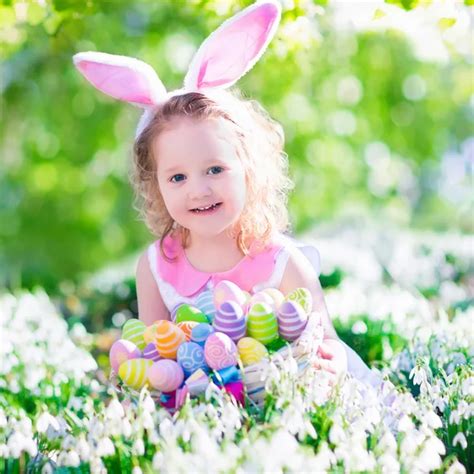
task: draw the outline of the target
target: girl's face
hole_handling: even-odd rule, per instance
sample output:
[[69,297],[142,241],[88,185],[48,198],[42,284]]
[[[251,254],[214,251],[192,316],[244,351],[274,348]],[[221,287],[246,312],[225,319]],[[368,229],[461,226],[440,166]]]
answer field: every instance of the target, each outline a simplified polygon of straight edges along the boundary
[[214,237],[225,231],[237,221],[244,209],[246,189],[244,168],[236,152],[233,133],[225,119],[211,119],[199,121],[184,118],[175,120],[170,128],[164,130],[153,143],[153,155],[157,161],[157,177],[160,190],[169,213],[174,220],[193,234],[203,237]]

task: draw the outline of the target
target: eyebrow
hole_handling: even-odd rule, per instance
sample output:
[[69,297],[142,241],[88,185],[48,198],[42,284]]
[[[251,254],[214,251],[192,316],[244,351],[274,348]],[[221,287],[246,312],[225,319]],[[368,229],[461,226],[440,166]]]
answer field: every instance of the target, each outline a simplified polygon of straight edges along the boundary
[[[212,163],[214,164],[225,165],[225,164],[221,159],[217,158],[213,159],[205,160],[204,165],[208,165]],[[164,171],[164,174],[170,174],[181,169],[183,167],[177,166],[172,166]]]

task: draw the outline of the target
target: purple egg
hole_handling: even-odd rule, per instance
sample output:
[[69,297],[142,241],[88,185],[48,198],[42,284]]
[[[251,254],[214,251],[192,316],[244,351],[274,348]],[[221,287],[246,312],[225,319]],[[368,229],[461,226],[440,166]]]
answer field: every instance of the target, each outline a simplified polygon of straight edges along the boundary
[[155,343],[151,342],[153,343],[150,343],[144,348],[143,353],[143,357],[147,359],[153,360],[155,362],[161,359],[161,356],[160,356]]
[[306,326],[308,319],[306,312],[300,304],[294,301],[285,301],[280,306],[277,313],[277,317],[280,335],[285,339],[289,341],[294,341],[300,336]]
[[246,319],[242,307],[237,303],[233,301],[224,301],[216,312],[213,323],[214,329],[227,335],[235,342],[236,342],[246,335]]

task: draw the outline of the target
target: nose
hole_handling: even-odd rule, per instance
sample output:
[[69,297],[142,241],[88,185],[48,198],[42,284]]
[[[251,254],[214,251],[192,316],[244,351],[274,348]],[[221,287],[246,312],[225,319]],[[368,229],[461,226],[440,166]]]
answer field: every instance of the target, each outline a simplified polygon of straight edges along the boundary
[[193,178],[191,182],[188,182],[188,198],[193,202],[202,202],[203,199],[207,198],[212,195],[212,190],[209,184],[209,181],[204,178],[198,177],[200,178],[195,177],[197,178]]

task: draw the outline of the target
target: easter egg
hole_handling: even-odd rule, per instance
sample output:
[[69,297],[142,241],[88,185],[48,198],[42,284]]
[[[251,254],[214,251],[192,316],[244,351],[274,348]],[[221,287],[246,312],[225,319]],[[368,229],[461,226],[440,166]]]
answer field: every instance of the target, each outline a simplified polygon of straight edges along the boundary
[[205,358],[208,365],[215,370],[219,370],[236,364],[237,360],[237,348],[234,342],[225,333],[217,332],[210,335],[206,341],[204,348]]
[[205,360],[204,349],[198,344],[194,342],[186,342],[181,344],[178,350],[177,355],[177,360],[183,369],[185,376],[189,376],[194,372],[199,369],[206,369],[207,365]]
[[152,343],[153,342],[154,343],[156,339],[156,323],[153,323],[153,324],[145,328],[145,330],[143,334],[143,338],[146,344]]
[[261,291],[262,292],[258,292],[251,296],[249,303],[249,308],[255,304],[258,303],[265,303],[271,306],[274,306],[274,301],[272,297],[270,295],[265,292]]
[[282,303],[277,312],[277,317],[280,335],[285,339],[289,341],[294,341],[300,336],[306,326],[308,319],[307,314],[300,304],[295,301],[291,300]]
[[285,301],[294,301],[300,304],[305,312],[308,314],[312,311],[312,307],[313,303],[312,296],[310,292],[307,288],[302,287],[296,289],[291,292],[286,296]]
[[181,366],[175,361],[167,359],[163,359],[154,363],[148,371],[148,379],[150,383],[154,388],[163,392],[171,392],[180,387],[184,379],[184,374]]
[[223,281],[218,282],[214,289],[214,295],[213,293],[215,309],[219,309],[222,303],[228,301],[233,301],[242,307],[245,305],[246,300],[246,296],[242,290],[234,283],[226,280],[221,280]]
[[186,379],[185,384],[191,396],[196,396],[204,392],[209,384],[209,376],[201,369],[199,369],[196,371]]
[[247,321],[247,334],[257,340],[264,344],[268,344],[269,343],[278,337],[278,328],[277,319],[270,305],[263,303],[256,303],[250,308]]
[[224,301],[216,312],[213,324],[214,329],[227,335],[235,342],[246,335],[246,319],[242,307],[233,301]]
[[146,346],[143,335],[147,326],[141,321],[137,319],[129,319],[122,328],[122,339],[128,340],[132,342],[141,350]]
[[119,339],[113,343],[110,349],[109,355],[111,367],[112,367],[115,373],[118,373],[119,368],[122,363],[128,360],[139,358],[141,355],[140,351],[134,343],[130,341],[123,339]]
[[123,383],[128,386],[136,390],[140,390],[148,381],[147,376],[148,371],[154,363],[152,360],[141,358],[128,360],[122,363],[119,368],[118,374]]
[[147,345],[143,351],[143,358],[149,359],[153,361],[157,361],[161,359],[161,356],[160,356],[156,346],[156,343],[152,342],[148,344]]
[[211,323],[214,318],[216,310],[214,303],[214,299],[212,291],[206,290],[199,295],[196,301],[196,307],[200,309],[208,318]]
[[199,322],[208,323],[209,321],[206,315],[197,308],[193,306],[186,304],[182,304],[176,311],[176,316],[175,320],[177,324],[184,321],[195,321]]
[[273,302],[273,306],[276,310],[282,304],[285,298],[282,292],[276,288],[266,288],[260,292],[267,294],[272,298]]
[[182,342],[186,342],[186,336],[182,330],[174,324],[166,320],[157,322],[156,335],[156,345],[159,353],[163,358],[172,359],[176,359],[177,351]]
[[240,359],[245,367],[246,366],[260,362],[264,357],[268,355],[268,352],[266,348],[262,343],[257,340],[250,337],[244,337],[238,341],[237,346]]
[[179,327],[184,333],[186,337],[186,341],[190,341],[191,339],[192,329],[198,325],[201,324],[196,321],[183,321],[179,323],[177,323],[177,327]]
[[197,343],[203,347],[204,347],[205,342],[209,336],[211,334],[215,332],[214,328],[209,324],[204,323],[200,323],[192,329],[191,338],[192,341]]

